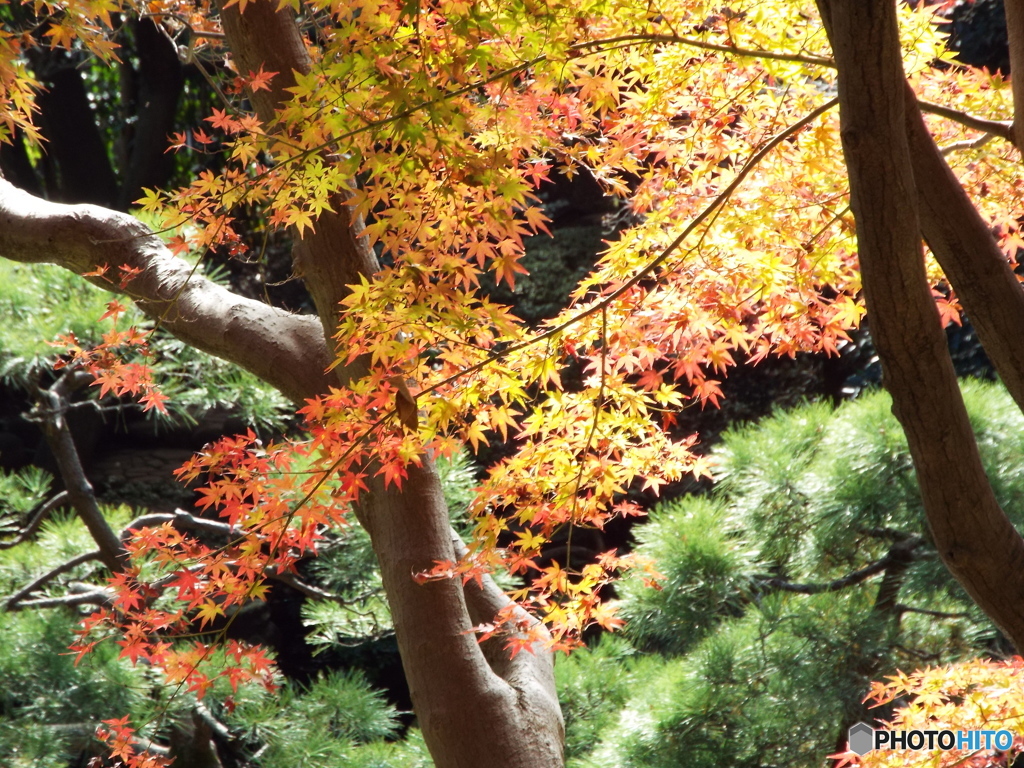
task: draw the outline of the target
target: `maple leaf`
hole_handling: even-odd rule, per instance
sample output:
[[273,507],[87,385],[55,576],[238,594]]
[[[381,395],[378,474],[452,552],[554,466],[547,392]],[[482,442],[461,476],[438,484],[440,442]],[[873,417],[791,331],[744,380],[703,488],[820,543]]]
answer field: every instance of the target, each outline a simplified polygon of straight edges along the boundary
[[270,90],[270,80],[279,73],[271,71],[264,71],[262,64],[257,72],[250,71],[246,80],[246,85],[254,92],[261,90]]
[[169,401],[169,397],[151,386],[139,400],[143,407],[143,411],[146,412],[154,408],[161,413],[167,413],[166,403]]
[[505,649],[510,652],[510,658],[513,659],[521,652],[525,650],[532,655],[536,655],[536,651],[534,647],[536,641],[532,636],[514,635],[506,639],[505,645]]
[[231,116],[226,109],[222,110],[217,108],[213,108],[211,116],[204,118],[207,121],[211,123],[212,127],[222,130],[228,133],[234,133],[238,131],[240,127],[238,121]]
[[224,612],[223,608],[212,600],[206,599],[199,607],[196,614],[200,621],[200,627],[204,626],[219,616],[223,616]]

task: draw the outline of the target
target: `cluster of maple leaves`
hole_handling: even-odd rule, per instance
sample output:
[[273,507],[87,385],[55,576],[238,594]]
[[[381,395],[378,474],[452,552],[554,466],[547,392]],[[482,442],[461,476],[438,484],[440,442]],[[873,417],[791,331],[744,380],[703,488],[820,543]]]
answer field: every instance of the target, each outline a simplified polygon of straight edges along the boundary
[[874,682],[866,699],[875,707],[898,703],[892,719],[877,726],[900,731],[922,730],[981,731],[1008,730],[1016,735],[1009,750],[995,750],[989,746],[976,749],[924,750],[894,749],[875,750],[861,757],[850,751],[835,755],[837,768],[852,766],[860,768],[935,768],[990,768],[994,766],[1011,766],[1024,749],[1024,737],[1020,736],[1024,722],[1024,698],[1020,695],[1024,684],[1024,659],[1018,656],[1008,661],[972,660],[953,665],[929,668],[909,674],[901,672],[884,682]]
[[[386,266],[351,289],[337,330],[338,367],[369,360],[368,373],[305,405],[308,439],[263,447],[252,433],[209,446],[179,472],[231,527],[230,542],[212,548],[167,526],[141,530],[130,546],[131,566],[114,580],[115,606],[87,620],[80,653],[113,626],[126,657],[146,659],[199,695],[211,685],[200,663],[212,652],[204,643],[171,643],[262,592],[268,569],[286,569],[313,552],[326,530],[349,524],[345,515],[374,475],[400,488],[410,463],[495,439],[516,441],[517,453],[492,467],[471,510],[476,526],[469,556],[413,577],[473,579],[499,567],[525,578],[514,596],[544,617],[554,647],[570,647],[590,623],[613,628],[618,622],[599,590],[634,562],[611,553],[577,571],[534,563],[549,538],[565,526],[602,526],[615,516],[641,513],[624,494],[711,471],[690,438],[673,433],[679,409],[719,404],[722,376],[739,361],[810,351],[836,352],[863,313],[837,124],[829,99],[835,74],[813,3],[746,1],[723,12],[716,3],[691,0],[656,9],[646,0],[478,1],[356,0],[343,4],[292,1],[306,21],[312,72],[297,75],[291,98],[268,127],[243,108],[242,94],[268,88],[278,72],[243,72],[222,90],[226,100],[200,126],[171,138],[172,150],[223,153],[223,170],[202,172],[187,188],[147,192],[140,206],[161,222],[173,250],[183,255],[219,246],[245,251],[232,219],[239,207],[264,211],[268,226],[312,230],[323,212],[350,205]],[[617,234],[561,315],[534,329],[479,292],[485,279],[515,285],[526,236],[548,231],[538,193],[555,172],[571,176],[585,170],[616,197],[632,225]],[[194,45],[217,42],[215,15],[206,1],[153,0],[140,6],[107,0],[36,2],[47,43],[116,57],[109,33],[113,13],[144,13],[177,34],[187,27]],[[946,55],[929,11],[900,6],[907,70],[921,98],[996,119],[1010,115],[1009,96],[1000,77],[932,64]],[[929,118],[937,140],[1011,252],[1021,243],[1018,223],[1002,212],[1021,197],[1015,163],[1002,148],[979,150],[975,134],[951,119]],[[144,349],[143,333],[115,329],[94,349],[65,338],[78,363],[97,373],[102,393],[141,395],[147,407],[162,408],[161,396],[142,362],[125,362],[119,349]],[[17,129],[32,139],[32,81],[24,67],[23,50],[40,42],[29,30],[0,30],[0,140]],[[266,660],[257,649],[232,646],[228,677],[268,681]],[[542,631],[510,633],[509,651],[532,650]],[[111,742],[129,750],[127,723],[109,723]],[[947,322],[958,320],[955,295],[937,293]],[[561,374],[569,364],[583,371],[581,386],[564,387]],[[479,629],[485,637],[507,625],[510,613]],[[418,412],[410,421],[394,404],[410,398]]]

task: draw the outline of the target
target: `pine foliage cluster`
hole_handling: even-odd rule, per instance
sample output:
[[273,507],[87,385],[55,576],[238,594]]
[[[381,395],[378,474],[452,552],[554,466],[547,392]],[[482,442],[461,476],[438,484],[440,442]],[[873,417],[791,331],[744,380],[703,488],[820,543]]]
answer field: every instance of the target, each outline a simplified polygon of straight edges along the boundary
[[[720,768],[724,766],[803,766],[824,764],[826,755],[844,750],[848,725],[888,713],[866,710],[862,702],[871,681],[902,670],[1007,652],[1005,641],[943,567],[931,545],[905,439],[885,393],[874,391],[834,409],[824,404],[809,404],[727,433],[715,453],[717,481],[714,493],[662,503],[637,531],[638,551],[653,558],[665,579],[654,589],[637,579],[620,585],[621,611],[628,621],[626,638],[605,638],[594,647],[560,661],[558,670],[567,722],[569,763],[576,768]],[[1019,529],[1024,523],[1024,418],[1000,385],[973,381],[963,384],[964,395],[985,466],[1005,510]],[[863,580],[841,581],[886,558],[896,543],[912,541],[922,539],[905,570],[883,570]],[[884,583],[896,594],[879,595]]]
[[[636,551],[653,559],[664,578],[655,589],[636,578],[618,585],[620,610],[629,623],[624,634],[606,635],[556,664],[556,676],[566,723],[566,752],[571,768],[698,768],[817,765],[838,749],[848,724],[874,716],[861,704],[869,683],[897,670],[1005,652],[1005,642],[940,564],[930,543],[906,445],[884,393],[870,393],[837,409],[813,403],[728,432],[715,454],[716,490],[663,503],[636,530]],[[85,607],[6,612],[0,626],[0,766],[61,768],[101,748],[90,737],[100,720],[130,713],[142,737],[173,745],[175,729],[187,729],[200,705],[192,694],[162,686],[153,671],[124,660],[111,640],[77,663],[64,650]],[[357,668],[321,674],[303,685],[283,680],[276,694],[249,686],[232,692],[224,681],[202,701],[212,715],[229,729],[234,751],[255,768],[332,767],[429,768],[430,758],[418,733]],[[354,527],[327,543],[325,556],[306,565],[302,575],[321,588],[351,600],[307,602],[303,615],[312,641],[327,649],[379,640],[392,628],[366,535]],[[1024,524],[1024,419],[1000,386],[968,381],[963,390],[985,465],[1002,504],[1017,525]],[[93,545],[79,520],[55,514],[28,543],[0,550],[0,594],[9,595],[36,577]],[[6,495],[2,518],[16,528],[50,489],[47,475],[32,471],[0,476]],[[442,469],[452,509],[464,511],[474,483],[472,465],[461,457]],[[920,539],[905,567],[856,578],[858,571],[886,561],[897,544]],[[98,566],[87,562],[50,583],[51,594],[65,594],[79,583],[96,583]],[[111,526],[119,530],[134,513],[125,507],[106,509]]]

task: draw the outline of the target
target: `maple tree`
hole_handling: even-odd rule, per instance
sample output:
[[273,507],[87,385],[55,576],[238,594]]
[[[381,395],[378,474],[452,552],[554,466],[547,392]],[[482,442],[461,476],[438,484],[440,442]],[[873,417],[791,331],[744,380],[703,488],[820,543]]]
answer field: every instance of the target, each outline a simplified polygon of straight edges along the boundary
[[[32,24],[0,29],[0,137],[37,140],[26,51],[38,45],[81,49],[110,62],[118,53],[109,31],[123,15],[154,18],[187,56],[223,44],[236,74],[205,124],[171,138],[172,150],[220,153],[223,164],[173,191],[147,190],[139,205],[167,242],[133,217],[104,209],[47,203],[0,180],[0,256],[56,263],[131,299],[165,331],[251,371],[300,404],[311,439],[263,446],[252,433],[212,444],[182,469],[233,537],[230,546],[214,548],[170,524],[142,529],[123,547],[98,543],[119,595],[85,629],[117,629],[125,655],[146,659],[199,695],[212,683],[202,667],[208,646],[174,638],[263,593],[267,572],[285,572],[353,514],[373,540],[420,724],[437,765],[561,765],[561,722],[550,669],[552,650],[571,647],[588,625],[617,626],[600,589],[635,562],[610,552],[576,572],[563,563],[537,568],[539,549],[556,531],[641,512],[624,493],[708,473],[708,462],[672,431],[679,408],[717,405],[722,378],[735,363],[806,351],[835,352],[867,309],[894,406],[908,435],[932,532],[943,559],[980,605],[1018,646],[1024,641],[1024,543],[1003,514],[984,476],[941,331],[964,307],[1015,402],[1024,405],[1024,353],[1018,341],[1024,298],[1010,262],[1020,242],[1014,103],[1023,98],[998,76],[949,64],[930,9],[898,8],[886,0],[716,4],[578,0],[557,3],[357,0],[348,3],[244,1],[226,4],[73,0],[36,3]],[[479,290],[487,280],[515,286],[525,236],[547,230],[537,191],[551,176],[587,171],[627,207],[637,224],[618,234],[560,316],[531,329]],[[215,247],[251,251],[234,220],[245,210],[294,235],[293,266],[313,298],[316,316],[291,314],[234,294],[199,275],[182,257]],[[453,537],[431,457],[512,437],[518,451],[492,467],[476,498],[472,540]],[[145,395],[147,407],[163,404],[143,365],[124,355],[146,347],[141,332],[121,329],[93,349],[71,346],[70,370],[94,373],[105,392]],[[232,681],[266,676],[266,660],[257,650],[236,646]],[[139,764],[158,759],[129,754],[128,724],[117,722],[108,731],[123,756]],[[495,568],[525,578],[524,588],[507,595],[489,578]],[[580,387],[562,386],[562,370],[570,362],[584,371]],[[1011,17],[1011,62],[1024,49]]]
[[991,742],[978,741],[977,748],[956,748],[948,750],[874,750],[863,756],[848,751],[837,755],[837,766],[968,766],[1011,766],[1020,754],[1022,747],[1019,729],[1023,718],[1020,677],[1024,663],[1019,656],[1007,661],[976,660],[942,667],[933,667],[909,674],[902,672],[872,686],[868,699],[874,708],[899,702],[899,706],[890,718],[880,726],[895,730],[1008,731],[1015,735],[1008,749],[995,749]]

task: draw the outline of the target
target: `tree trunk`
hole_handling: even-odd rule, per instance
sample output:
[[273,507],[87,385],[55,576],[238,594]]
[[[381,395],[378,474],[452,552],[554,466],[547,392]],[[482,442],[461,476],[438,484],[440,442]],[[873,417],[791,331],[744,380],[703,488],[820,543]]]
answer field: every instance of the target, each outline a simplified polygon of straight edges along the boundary
[[[470,630],[474,624],[490,619],[509,599],[488,580],[482,590],[472,583],[465,587],[457,579],[415,584],[413,574],[456,556],[439,477],[427,458],[421,467],[411,466],[401,492],[377,482],[362,498],[356,515],[369,532],[378,558],[414,706],[437,768],[557,768],[562,765],[563,725],[554,685],[552,655],[540,646],[511,660],[503,649],[485,653]],[[106,264],[114,275],[122,263],[144,269],[127,287],[141,308],[153,317],[164,316],[163,327],[197,347],[242,365],[299,402],[365,371],[361,363],[324,374],[330,360],[339,303],[352,283],[377,271],[377,262],[348,206],[340,204],[316,221],[316,230],[296,239],[293,259],[314,300],[319,318],[295,316],[240,297],[189,273],[189,268],[132,218],[93,206],[62,206],[42,202],[0,181],[0,257],[57,263],[81,274]],[[310,63],[291,10],[278,10],[276,0],[256,0],[241,14],[237,5],[223,9],[222,23],[239,72],[273,71],[272,90],[251,94],[252,103],[268,128],[296,73],[309,72]]]
[[174,46],[151,19],[141,19],[132,24],[139,64],[137,73],[138,90],[135,96],[135,111],[138,119],[131,128],[125,153],[127,162],[123,172],[117,207],[126,211],[142,194],[142,188],[162,188],[167,182],[173,168],[173,155],[167,152],[167,139],[174,127],[175,116],[185,80],[182,64]]
[[989,358],[1017,405],[1024,411],[1024,305],[1024,290],[995,239],[988,224],[979,213],[947,164],[927,129],[911,87],[907,83],[904,88],[906,103],[906,127],[915,181],[922,234],[965,310]]
[[[421,467],[411,466],[401,493],[376,482],[361,501],[357,516],[369,532],[381,569],[412,700],[433,758],[439,768],[479,766],[537,768],[562,765],[562,721],[554,687],[552,657],[543,649],[519,655],[513,663],[490,666],[471,630],[473,623],[462,586],[456,579],[416,585],[411,574],[429,569],[435,561],[455,560],[447,509],[437,474],[428,458]],[[222,9],[222,23],[239,72],[274,71],[271,90],[250,94],[257,112],[269,128],[276,109],[286,100],[296,72],[307,73],[311,66],[293,14],[270,0],[256,0],[241,14],[237,5]],[[378,270],[377,259],[361,234],[362,222],[352,216],[350,207],[340,203],[319,218],[314,231],[297,238],[292,257],[314,300],[328,341],[337,328],[337,307],[350,285]],[[345,370],[335,369],[343,380],[360,374],[362,363]]]
[[63,51],[37,51],[33,63],[39,77],[48,86],[36,96],[40,114],[40,130],[46,140],[45,149],[51,183],[47,191],[51,199],[72,203],[94,203],[100,205],[114,205],[117,194],[117,181],[109,161],[107,150],[96,124],[79,67],[79,61]]
[[838,68],[842,142],[849,173],[864,291],[872,335],[882,364],[884,384],[893,397],[893,408],[907,435],[930,528],[941,557],[957,579],[1018,648],[1024,648],[1024,543],[999,506],[984,472],[960,393],[924,268],[917,204],[917,190],[907,138],[905,79],[902,70],[894,0],[819,0]]

